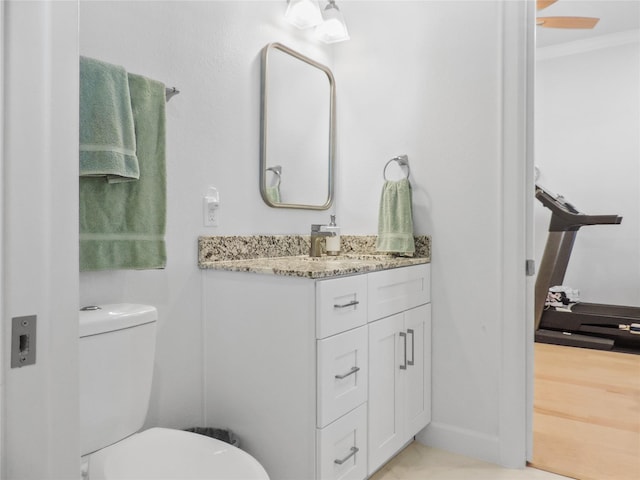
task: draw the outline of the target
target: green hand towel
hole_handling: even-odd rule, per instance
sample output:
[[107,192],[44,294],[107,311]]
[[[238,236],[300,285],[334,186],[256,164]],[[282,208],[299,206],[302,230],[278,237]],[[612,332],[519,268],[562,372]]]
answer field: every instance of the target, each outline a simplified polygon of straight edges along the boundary
[[136,182],[110,184],[99,178],[80,177],[80,270],[136,269],[164,268],[166,264],[166,251],[164,238],[166,219],[165,113],[165,87],[162,83],[129,73],[131,101],[136,136],[137,154],[140,167],[140,179]]
[[111,183],[134,181],[139,178],[139,167],[136,150],[133,116],[130,101],[130,92],[127,74],[124,68],[86,57],[80,57],[80,176],[93,177],[100,177]]
[[383,187],[380,203],[379,214],[378,236],[376,242],[376,249],[381,252],[394,253],[412,256],[415,251],[413,231],[412,204],[412,195],[411,186],[408,179],[403,179],[399,181],[386,181]]
[[266,189],[266,193],[267,197],[271,202],[275,204],[277,203],[281,203],[280,191],[279,186],[267,186]]

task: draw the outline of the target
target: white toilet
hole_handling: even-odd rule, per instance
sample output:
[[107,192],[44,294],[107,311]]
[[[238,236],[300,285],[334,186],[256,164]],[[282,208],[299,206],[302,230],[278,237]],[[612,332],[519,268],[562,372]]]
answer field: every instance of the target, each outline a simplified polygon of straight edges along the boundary
[[128,304],[112,304],[81,311],[79,329],[80,343],[80,418],[82,458],[82,478],[89,480],[195,479],[202,480],[270,480],[264,469],[250,454],[222,441],[194,433],[164,428],[153,428],[137,433],[143,424],[147,411],[151,388],[155,343],[157,312],[152,306]]

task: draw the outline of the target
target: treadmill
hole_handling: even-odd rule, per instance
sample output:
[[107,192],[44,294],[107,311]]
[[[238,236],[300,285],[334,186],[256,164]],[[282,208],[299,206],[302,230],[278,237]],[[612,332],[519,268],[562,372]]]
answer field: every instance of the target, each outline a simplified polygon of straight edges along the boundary
[[536,342],[640,354],[640,307],[621,306],[578,302],[566,308],[544,307],[550,287],[562,285],[576,236],[581,227],[590,225],[621,224],[622,217],[615,215],[587,215],[580,212],[561,196],[551,194],[536,184],[535,197],[552,212],[549,228],[549,234],[537,277],[535,287],[535,338]]

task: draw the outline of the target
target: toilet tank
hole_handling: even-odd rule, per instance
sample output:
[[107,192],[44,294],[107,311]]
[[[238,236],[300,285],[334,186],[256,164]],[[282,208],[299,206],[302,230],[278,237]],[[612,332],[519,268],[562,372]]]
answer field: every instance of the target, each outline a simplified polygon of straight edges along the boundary
[[87,310],[81,309],[79,319],[79,380],[80,438],[82,455],[88,454],[112,444],[138,431],[142,426],[147,413],[152,381],[155,347],[157,310],[153,306],[131,304],[110,304]]

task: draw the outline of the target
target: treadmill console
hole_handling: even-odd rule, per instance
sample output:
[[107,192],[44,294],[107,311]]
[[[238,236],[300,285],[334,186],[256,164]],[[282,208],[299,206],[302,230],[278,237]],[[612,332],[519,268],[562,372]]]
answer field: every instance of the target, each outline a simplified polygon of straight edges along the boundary
[[621,224],[622,217],[615,215],[587,215],[580,212],[570,203],[565,200],[561,195],[555,195],[550,193],[536,184],[535,196],[543,205],[551,210],[552,214],[549,231],[576,231],[581,227],[587,225],[616,224]]

